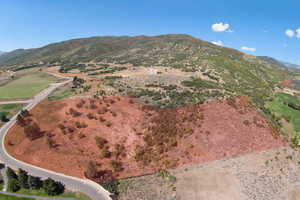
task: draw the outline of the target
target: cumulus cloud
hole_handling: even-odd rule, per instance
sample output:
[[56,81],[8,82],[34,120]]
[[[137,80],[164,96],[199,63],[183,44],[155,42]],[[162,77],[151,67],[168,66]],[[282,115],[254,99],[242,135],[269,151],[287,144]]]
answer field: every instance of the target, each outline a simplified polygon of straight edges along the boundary
[[290,39],[291,38],[295,36],[295,31],[294,31],[290,29],[289,29],[285,31],[286,37],[287,35]]
[[253,48],[244,46],[240,48],[243,50],[252,52],[256,52],[256,48]]
[[219,46],[223,46],[223,42],[221,41],[214,41],[210,42],[212,43]]
[[222,22],[218,23],[216,23],[211,26],[212,30],[216,32],[232,32],[231,28],[230,30],[230,25],[228,24],[226,24]]
[[299,38],[300,38],[300,29],[299,27],[296,31],[296,37]]

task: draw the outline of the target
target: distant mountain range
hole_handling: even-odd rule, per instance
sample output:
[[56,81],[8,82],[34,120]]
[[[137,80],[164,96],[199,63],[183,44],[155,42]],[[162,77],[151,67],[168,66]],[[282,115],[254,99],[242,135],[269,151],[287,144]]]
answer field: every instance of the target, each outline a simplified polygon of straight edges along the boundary
[[300,65],[294,64],[291,63],[278,60],[271,57],[265,56],[260,56],[257,58],[259,58],[275,65],[291,69],[300,69]]
[[0,51],[0,55],[6,52],[4,52],[4,51]]
[[287,67],[293,69],[300,69],[300,65],[290,63],[286,62],[281,62]]

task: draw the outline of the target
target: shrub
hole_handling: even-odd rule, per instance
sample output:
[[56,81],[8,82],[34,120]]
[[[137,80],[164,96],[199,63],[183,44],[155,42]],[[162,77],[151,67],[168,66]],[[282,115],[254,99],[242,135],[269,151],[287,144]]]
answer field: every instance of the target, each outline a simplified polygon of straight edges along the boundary
[[48,137],[47,138],[47,144],[49,148],[55,148],[57,146],[55,142],[52,138]]
[[30,124],[25,127],[24,130],[25,136],[31,140],[34,140],[43,136],[43,132],[40,129],[40,128],[37,123],[34,122]]
[[76,110],[72,108],[71,109],[70,107],[69,112],[73,117],[77,117],[81,116],[82,113],[81,113]]
[[106,143],[107,145],[108,141],[105,139],[101,137],[97,136],[95,136],[96,145],[97,145],[99,149],[103,149]]
[[101,153],[101,157],[106,158],[110,158],[111,157],[111,153],[108,148],[109,147],[106,147],[102,149]]
[[112,160],[111,162],[110,160],[110,165],[113,169],[113,172],[119,172],[123,170],[122,163],[120,161]]
[[112,153],[115,158],[116,159],[117,159],[121,156],[124,156],[122,157],[126,156],[125,147],[123,144],[115,144],[114,147],[114,152]]
[[81,139],[87,136],[83,133],[81,131],[78,135],[79,139]]
[[120,194],[119,193],[119,186],[120,184],[118,180],[114,180],[116,181],[106,182],[101,184],[105,189],[111,193],[115,194],[116,195]]
[[97,167],[95,162],[89,161],[88,166],[87,164],[87,168],[85,172],[85,176],[88,178],[92,178],[96,177],[97,173]]

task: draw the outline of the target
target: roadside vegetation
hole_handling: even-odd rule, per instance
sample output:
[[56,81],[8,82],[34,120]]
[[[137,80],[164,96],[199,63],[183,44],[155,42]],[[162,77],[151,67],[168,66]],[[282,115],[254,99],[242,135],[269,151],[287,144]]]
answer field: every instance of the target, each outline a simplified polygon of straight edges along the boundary
[[0,105],[0,126],[4,124],[5,122],[9,121],[9,119],[22,109],[22,106],[23,108],[24,104],[3,104],[5,105]]
[[[50,198],[57,197],[70,197],[75,199],[76,200],[90,200],[90,198],[85,195],[78,192],[74,192],[66,191],[65,188],[64,184],[60,182],[58,182],[50,178],[44,179],[44,180],[39,177],[32,176],[28,174],[25,170],[19,169],[17,173],[15,171],[8,167],[6,172],[8,179],[8,184],[7,186],[8,192],[13,192],[15,193],[35,196],[52,197]],[[18,198],[15,199],[18,200]],[[23,198],[26,199],[28,198]]]

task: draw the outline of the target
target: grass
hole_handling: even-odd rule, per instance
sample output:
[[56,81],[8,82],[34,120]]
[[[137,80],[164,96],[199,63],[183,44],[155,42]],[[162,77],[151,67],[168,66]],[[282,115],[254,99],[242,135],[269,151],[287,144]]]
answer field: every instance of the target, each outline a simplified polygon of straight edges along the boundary
[[2,194],[0,194],[0,199],[3,200],[36,200],[34,198],[30,198],[18,197],[8,195]]
[[[3,114],[4,115],[8,118],[11,118],[13,116],[23,108],[24,104],[3,104],[5,105],[0,105],[0,116],[1,118]],[[3,122],[0,121],[0,127],[2,126]]]
[[[293,96],[289,94],[283,93],[278,93],[272,101],[266,102],[265,107],[271,112],[275,119],[279,122],[279,120],[283,118],[287,122],[281,122],[282,130],[289,135],[290,138],[298,138],[300,135],[300,100]],[[293,127],[289,128],[283,124],[288,123]],[[298,139],[296,139],[294,143],[298,143]]]
[[11,81],[8,83],[2,86],[0,86],[0,100],[21,99],[27,99],[32,97],[40,91],[48,87],[50,83],[54,82],[57,79],[54,77],[46,74],[40,73],[36,73],[32,74],[28,74],[21,77]]
[[74,198],[74,200],[92,200],[89,197],[81,193],[77,192],[66,191],[66,192],[61,195],[57,196],[50,196],[45,193],[44,190],[34,190],[22,189],[17,192],[17,193],[21,194],[30,195],[39,196],[48,197],[55,198],[53,197],[66,198]]
[[281,117],[285,118],[288,122],[292,123],[293,126],[295,131],[298,132],[300,132],[300,112],[289,107],[289,106],[279,103],[281,102],[275,101],[271,101],[273,102],[267,102],[267,106],[271,111],[276,113]]
[[300,100],[296,97],[286,93],[280,93],[276,94],[277,99],[284,103],[290,103],[296,105],[300,105]]
[[49,94],[48,100],[58,100],[63,99],[71,95],[72,93],[72,91],[70,90],[61,90],[59,89],[55,91],[50,95]]

